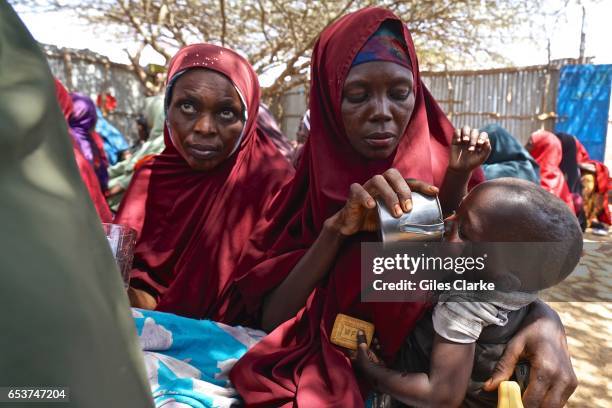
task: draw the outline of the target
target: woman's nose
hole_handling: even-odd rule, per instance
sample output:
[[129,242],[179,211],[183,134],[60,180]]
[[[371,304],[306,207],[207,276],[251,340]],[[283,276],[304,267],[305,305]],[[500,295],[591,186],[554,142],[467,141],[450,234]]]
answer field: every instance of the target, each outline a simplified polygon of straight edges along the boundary
[[207,114],[202,114],[197,120],[194,127],[194,131],[200,134],[205,135],[216,134],[216,126],[215,121],[213,115]]
[[390,108],[390,104],[386,96],[380,96],[375,98],[373,102],[374,104],[374,111],[371,120],[377,122],[384,122],[392,120],[392,116]]

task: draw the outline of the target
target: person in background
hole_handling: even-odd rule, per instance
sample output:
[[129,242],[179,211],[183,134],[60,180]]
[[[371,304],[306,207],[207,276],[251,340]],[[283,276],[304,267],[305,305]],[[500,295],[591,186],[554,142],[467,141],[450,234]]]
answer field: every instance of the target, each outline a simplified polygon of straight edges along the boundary
[[592,229],[592,234],[603,236],[607,236],[611,222],[608,202],[609,180],[609,172],[606,166],[596,160],[583,165],[581,181],[583,189],[584,209],[587,227]]
[[581,174],[583,204],[586,227],[592,229],[591,232],[596,235],[607,236],[609,228],[612,223],[609,207],[609,202],[608,198],[610,182],[609,170],[603,163],[591,159],[585,147],[578,139],[574,137],[577,152],[576,157]]
[[257,122],[258,126],[272,141],[277,147],[281,153],[287,160],[288,162],[292,162],[294,151],[293,147],[287,138],[282,132],[272,113],[266,105],[261,104],[259,110]]
[[554,132],[561,142],[562,148],[562,159],[559,167],[563,173],[573,200],[575,210],[583,232],[586,227],[586,220],[584,210],[582,192],[581,174],[578,162],[578,158],[577,139],[572,135],[561,132]]
[[165,147],[163,133],[165,118],[163,101],[164,99],[163,94],[146,98],[142,114],[146,128],[146,137],[140,146],[134,151],[129,159],[123,160],[108,169],[109,178],[107,198],[109,204],[113,212],[117,210],[125,192],[129,185],[133,176],[137,163],[145,161],[162,152]]
[[0,311],[0,350],[0,385],[17,389],[28,387],[65,387],[69,401],[39,403],[7,402],[5,406],[63,406],[97,408],[151,408],[153,402],[124,287],[114,259],[73,158],[73,149],[64,118],[57,102],[56,87],[46,59],[39,46],[7,2],[0,1],[0,172],[0,244],[2,251],[0,258],[0,296],[3,306]]
[[540,130],[532,133],[527,145],[528,150],[540,167],[540,183],[543,188],[560,198],[565,202],[571,210],[575,212],[574,201],[563,173],[559,166],[562,160],[562,147],[561,142],[555,134],[549,131],[544,130]]
[[296,140],[294,148],[294,156],[292,161],[295,168],[297,168],[303,152],[303,148],[305,143],[309,136],[310,130],[310,110],[307,110],[304,114],[302,118],[296,134]]
[[96,121],[95,131],[102,137],[104,144],[104,149],[110,166],[115,164],[119,161],[125,159],[124,155],[129,153],[129,145],[123,134],[106,119],[99,108],[96,108],[97,122]]
[[505,177],[512,177],[524,179],[538,184],[540,183],[539,172],[539,166],[527,151],[518,141],[518,140],[505,129],[497,124],[489,124],[479,130],[488,133],[492,150],[490,155],[482,166],[486,179],[489,180]]
[[94,102],[87,96],[77,93],[71,93],[71,97],[73,102],[73,111],[70,116],[69,123],[72,135],[75,139],[83,155],[93,168],[99,181],[102,192],[105,193],[107,189],[108,179],[108,175],[107,171],[108,165],[108,159],[106,156],[102,139],[95,130],[97,119],[96,108]]
[[200,319],[205,318],[229,324],[243,323],[251,320],[235,286],[236,264],[248,239],[277,192],[294,174],[291,166],[270,139],[257,126],[260,92],[257,76],[249,63],[232,50],[209,44],[194,44],[181,49],[170,62],[164,105],[166,116],[164,131],[165,150],[145,163],[136,171],[115,218],[115,222],[128,225],[138,232],[129,293],[133,306],[158,310]]
[[[107,203],[105,198],[102,193],[98,179],[92,167],[83,155],[74,137],[69,136],[73,147],[73,151],[82,180],[87,188],[90,197],[102,222],[111,223],[113,216]],[[65,118],[67,126],[73,107],[72,99],[62,83],[56,79],[55,81],[57,98]],[[68,130],[70,134],[70,128]]]

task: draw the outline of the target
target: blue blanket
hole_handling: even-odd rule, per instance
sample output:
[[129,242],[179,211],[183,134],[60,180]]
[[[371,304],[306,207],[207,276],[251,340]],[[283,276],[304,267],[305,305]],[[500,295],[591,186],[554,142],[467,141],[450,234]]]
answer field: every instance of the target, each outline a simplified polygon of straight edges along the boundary
[[228,377],[230,370],[238,359],[264,336],[264,332],[238,326],[234,327],[206,320],[195,320],[166,313],[137,309],[131,309],[144,355],[147,372],[156,407],[227,407],[239,405],[240,400]]

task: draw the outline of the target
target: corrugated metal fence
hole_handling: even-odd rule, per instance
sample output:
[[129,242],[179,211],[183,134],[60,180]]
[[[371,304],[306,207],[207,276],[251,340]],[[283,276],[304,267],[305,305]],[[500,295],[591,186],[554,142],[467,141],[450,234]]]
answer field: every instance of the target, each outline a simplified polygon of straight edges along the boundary
[[108,118],[129,140],[134,140],[137,136],[137,130],[135,120],[143,105],[145,94],[145,89],[136,76],[130,66],[111,62],[104,56],[85,50],[73,50],[46,45],[42,45],[52,72],[70,91],[75,91],[88,95],[95,101],[99,93],[108,92],[117,99],[117,109],[109,114]]
[[[532,132],[543,127],[551,130],[554,126],[554,115],[559,75],[559,68],[552,66],[534,66],[528,67],[473,71],[422,72],[423,80],[443,109],[456,126],[469,125],[473,127],[480,127],[493,122],[498,123],[507,129],[520,140],[525,143]],[[289,137],[293,138],[301,117],[307,108],[307,97],[301,87],[287,93],[283,101],[283,113],[282,128]]]
[[531,66],[533,67],[511,68],[475,71],[422,72],[424,82],[456,127],[467,125],[474,127],[481,127],[489,123],[498,123],[525,144],[532,131],[542,128],[549,129],[554,127],[554,115],[560,69],[549,66]]

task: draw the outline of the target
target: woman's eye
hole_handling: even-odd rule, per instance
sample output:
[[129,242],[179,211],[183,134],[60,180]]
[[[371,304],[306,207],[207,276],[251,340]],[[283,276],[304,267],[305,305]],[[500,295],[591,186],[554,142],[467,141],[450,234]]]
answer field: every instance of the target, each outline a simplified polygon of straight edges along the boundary
[[345,98],[351,103],[359,103],[363,102],[367,99],[368,95],[367,93],[363,92],[361,93],[350,93],[345,95]]
[[225,120],[226,121],[233,121],[236,117],[236,115],[233,110],[225,109],[221,111],[220,114],[221,119]]
[[185,102],[180,104],[180,110],[184,113],[188,114],[192,114],[195,113],[195,109],[194,105],[188,102]]
[[408,90],[395,90],[391,92],[391,98],[397,100],[405,100],[409,97],[410,93],[410,91]]

